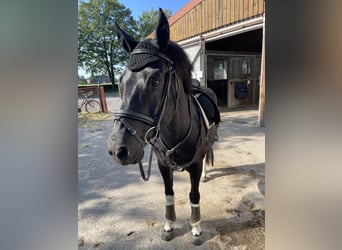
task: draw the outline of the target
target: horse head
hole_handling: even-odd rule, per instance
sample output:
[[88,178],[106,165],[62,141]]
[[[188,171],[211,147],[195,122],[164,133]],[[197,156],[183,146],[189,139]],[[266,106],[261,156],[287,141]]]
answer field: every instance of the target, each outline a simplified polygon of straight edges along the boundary
[[[119,90],[122,101],[120,109],[116,114],[113,129],[109,136],[107,141],[108,151],[115,161],[123,165],[138,163],[142,159],[144,152],[143,148],[147,144],[150,137],[156,133],[155,127],[160,125],[162,113],[167,109],[171,109],[166,104],[169,86],[168,84],[174,76],[171,72],[173,62],[165,53],[169,44],[169,23],[162,10],[160,10],[158,23],[155,34],[155,38],[138,42],[123,30],[115,22],[115,29],[123,47],[129,54],[127,66],[119,80]],[[167,122],[169,118],[165,117],[162,122]]]

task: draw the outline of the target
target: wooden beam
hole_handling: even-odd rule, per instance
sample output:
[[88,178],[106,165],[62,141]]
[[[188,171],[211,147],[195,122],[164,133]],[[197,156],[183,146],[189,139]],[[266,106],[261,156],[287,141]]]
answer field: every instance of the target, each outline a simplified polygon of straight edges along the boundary
[[258,120],[259,126],[265,126],[265,84],[266,86],[265,77],[265,18],[264,21],[262,46],[262,50],[261,67],[261,71],[260,88],[259,107],[259,115]]

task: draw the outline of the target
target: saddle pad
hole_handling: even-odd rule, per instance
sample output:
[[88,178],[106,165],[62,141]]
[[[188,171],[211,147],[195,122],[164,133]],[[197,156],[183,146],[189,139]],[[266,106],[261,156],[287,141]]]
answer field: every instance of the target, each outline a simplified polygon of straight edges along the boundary
[[215,123],[217,125],[220,121],[220,113],[217,106],[217,101],[215,93],[210,89],[206,87],[203,86],[197,87],[194,86],[193,91],[192,91],[196,101],[203,114],[203,118],[205,122],[208,129]]

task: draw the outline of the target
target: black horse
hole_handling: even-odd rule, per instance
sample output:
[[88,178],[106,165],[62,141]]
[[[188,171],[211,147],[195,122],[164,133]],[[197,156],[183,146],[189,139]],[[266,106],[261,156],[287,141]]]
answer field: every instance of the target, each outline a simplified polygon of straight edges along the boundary
[[[191,189],[189,196],[191,204],[191,217],[192,233],[194,237],[193,244],[200,244],[201,226],[199,185],[203,168],[203,160],[206,155],[207,163],[213,163],[213,155],[212,146],[217,137],[217,127],[221,118],[216,105],[216,96],[210,89],[194,84],[191,75],[192,66],[184,51],[176,44],[169,40],[169,24],[162,10],[160,9],[155,39],[147,39],[138,43],[115,23],[115,29],[124,49],[130,54],[127,67],[121,76],[119,82],[119,89],[122,100],[121,109],[115,113],[114,127],[108,138],[108,152],[115,161],[123,165],[139,163],[141,168],[141,160],[144,154],[144,146],[150,143],[158,159],[158,166],[164,181],[166,201],[166,221],[162,238],[166,240],[172,240],[172,224],[176,219],[174,205],[173,170],[187,171],[190,175]],[[141,170],[144,180],[148,179]]]

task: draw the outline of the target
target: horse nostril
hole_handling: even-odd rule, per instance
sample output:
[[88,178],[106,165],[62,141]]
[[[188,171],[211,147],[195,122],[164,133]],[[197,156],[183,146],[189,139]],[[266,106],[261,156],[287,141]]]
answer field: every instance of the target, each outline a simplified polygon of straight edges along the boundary
[[112,157],[113,154],[111,150],[108,150],[109,155],[111,155]]
[[128,151],[126,147],[122,147],[118,148],[118,149],[116,153],[116,156],[120,159],[122,160],[126,158],[127,158],[128,154]]

